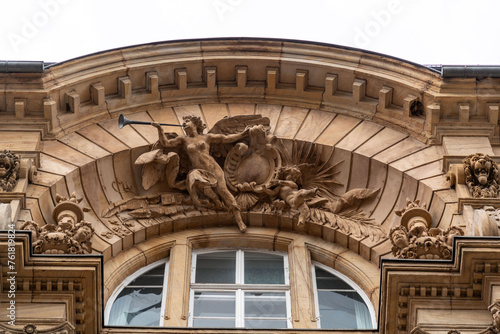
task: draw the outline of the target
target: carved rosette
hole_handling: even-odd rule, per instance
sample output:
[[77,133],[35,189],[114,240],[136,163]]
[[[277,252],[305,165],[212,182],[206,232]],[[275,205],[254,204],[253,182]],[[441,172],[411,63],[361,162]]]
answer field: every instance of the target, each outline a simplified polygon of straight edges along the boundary
[[4,150],[4,152],[0,153],[0,192],[9,192],[16,186],[19,175],[20,163],[20,159],[19,155],[15,154],[8,150]]
[[463,230],[453,225],[446,230],[439,228],[430,228],[432,224],[432,217],[425,207],[425,202],[421,206],[419,200],[413,201],[407,199],[407,205],[404,209],[394,212],[401,217],[401,225],[394,227],[390,230],[389,237],[393,246],[392,251],[394,256],[398,258],[411,259],[451,259],[453,242],[453,237],[457,235],[464,235]]
[[494,161],[487,155],[479,153],[471,155],[464,159],[464,165],[465,181],[472,196],[476,198],[497,198],[499,194],[499,176],[498,167],[495,161]]
[[53,218],[57,225],[49,224],[39,227],[34,221],[27,221],[21,227],[21,229],[32,231],[32,240],[33,252],[36,254],[83,254],[92,252],[91,240],[95,232],[91,224],[83,219],[85,209],[80,208],[79,204],[82,199],[77,199],[74,193],[68,198],[57,195],[56,198],[57,204],[53,212]]

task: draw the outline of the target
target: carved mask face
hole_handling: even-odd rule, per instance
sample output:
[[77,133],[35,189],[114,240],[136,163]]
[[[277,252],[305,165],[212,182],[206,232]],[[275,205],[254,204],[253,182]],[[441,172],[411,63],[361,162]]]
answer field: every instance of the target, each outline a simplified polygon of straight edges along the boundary
[[488,177],[492,166],[491,162],[484,159],[478,159],[474,164],[474,173],[476,178],[481,185],[486,185],[488,182]]
[[12,167],[12,166],[8,158],[7,157],[4,157],[0,158],[0,177],[3,177],[7,175],[10,171]]
[[397,230],[393,232],[392,236],[392,240],[394,245],[401,249],[407,247],[409,243],[408,240],[407,234],[402,230]]
[[59,215],[58,220],[58,226],[62,228],[64,230],[71,230],[76,223],[77,222],[77,218],[76,214],[68,210],[69,211],[64,211]]
[[92,235],[92,233],[91,229],[87,226],[81,226],[76,232],[73,237],[73,239],[81,243],[82,242],[84,242],[90,239]]
[[427,229],[427,225],[423,219],[419,218],[413,220],[408,223],[408,228],[409,234],[418,237],[425,235],[426,235]]

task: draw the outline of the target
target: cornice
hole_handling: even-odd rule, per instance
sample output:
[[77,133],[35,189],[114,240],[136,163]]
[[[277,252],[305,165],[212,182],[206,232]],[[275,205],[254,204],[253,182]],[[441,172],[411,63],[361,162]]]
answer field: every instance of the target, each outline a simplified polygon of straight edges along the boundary
[[[114,117],[119,113],[143,110],[164,106],[177,106],[196,103],[267,103],[318,109],[333,112],[343,113],[363,119],[367,119],[405,132],[425,143],[439,143],[443,135],[457,135],[461,130],[468,129],[472,136],[482,136],[486,133],[493,142],[498,141],[499,79],[444,79],[428,68],[386,56],[348,48],[307,42],[260,39],[212,39],[155,43],[108,51],[71,60],[51,66],[42,74],[0,74],[0,115],[2,130],[31,129],[42,132],[43,136],[57,137],[100,119]],[[39,122],[42,129],[32,127],[33,122]]]

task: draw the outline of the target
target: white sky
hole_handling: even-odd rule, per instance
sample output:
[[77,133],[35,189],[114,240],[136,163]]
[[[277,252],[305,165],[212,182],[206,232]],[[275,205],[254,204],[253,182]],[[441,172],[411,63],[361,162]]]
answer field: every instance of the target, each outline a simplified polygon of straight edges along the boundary
[[104,50],[145,43],[181,39],[213,37],[269,37],[316,41],[370,50],[422,64],[435,64],[500,65],[500,25],[498,21],[500,10],[500,1],[494,0],[323,0],[133,0],[3,0],[0,8],[0,60],[42,60],[46,62],[58,62]]

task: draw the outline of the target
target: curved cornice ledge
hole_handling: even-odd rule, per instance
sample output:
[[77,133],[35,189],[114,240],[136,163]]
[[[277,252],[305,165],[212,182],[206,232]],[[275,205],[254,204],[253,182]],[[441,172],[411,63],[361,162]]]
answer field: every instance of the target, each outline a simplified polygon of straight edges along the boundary
[[492,142],[499,142],[498,126],[500,79],[444,79],[428,68],[386,56],[335,46],[295,41],[237,38],[165,42],[136,46],[94,54],[51,66],[42,74],[0,74],[0,130],[8,130],[12,127],[33,129],[35,124],[44,137],[57,137],[103,119],[116,117],[120,113],[128,113],[162,107],[201,103],[266,103],[311,108],[345,114],[385,125],[407,133],[425,143],[439,143],[443,135],[451,135],[465,129],[470,136],[489,136]]

